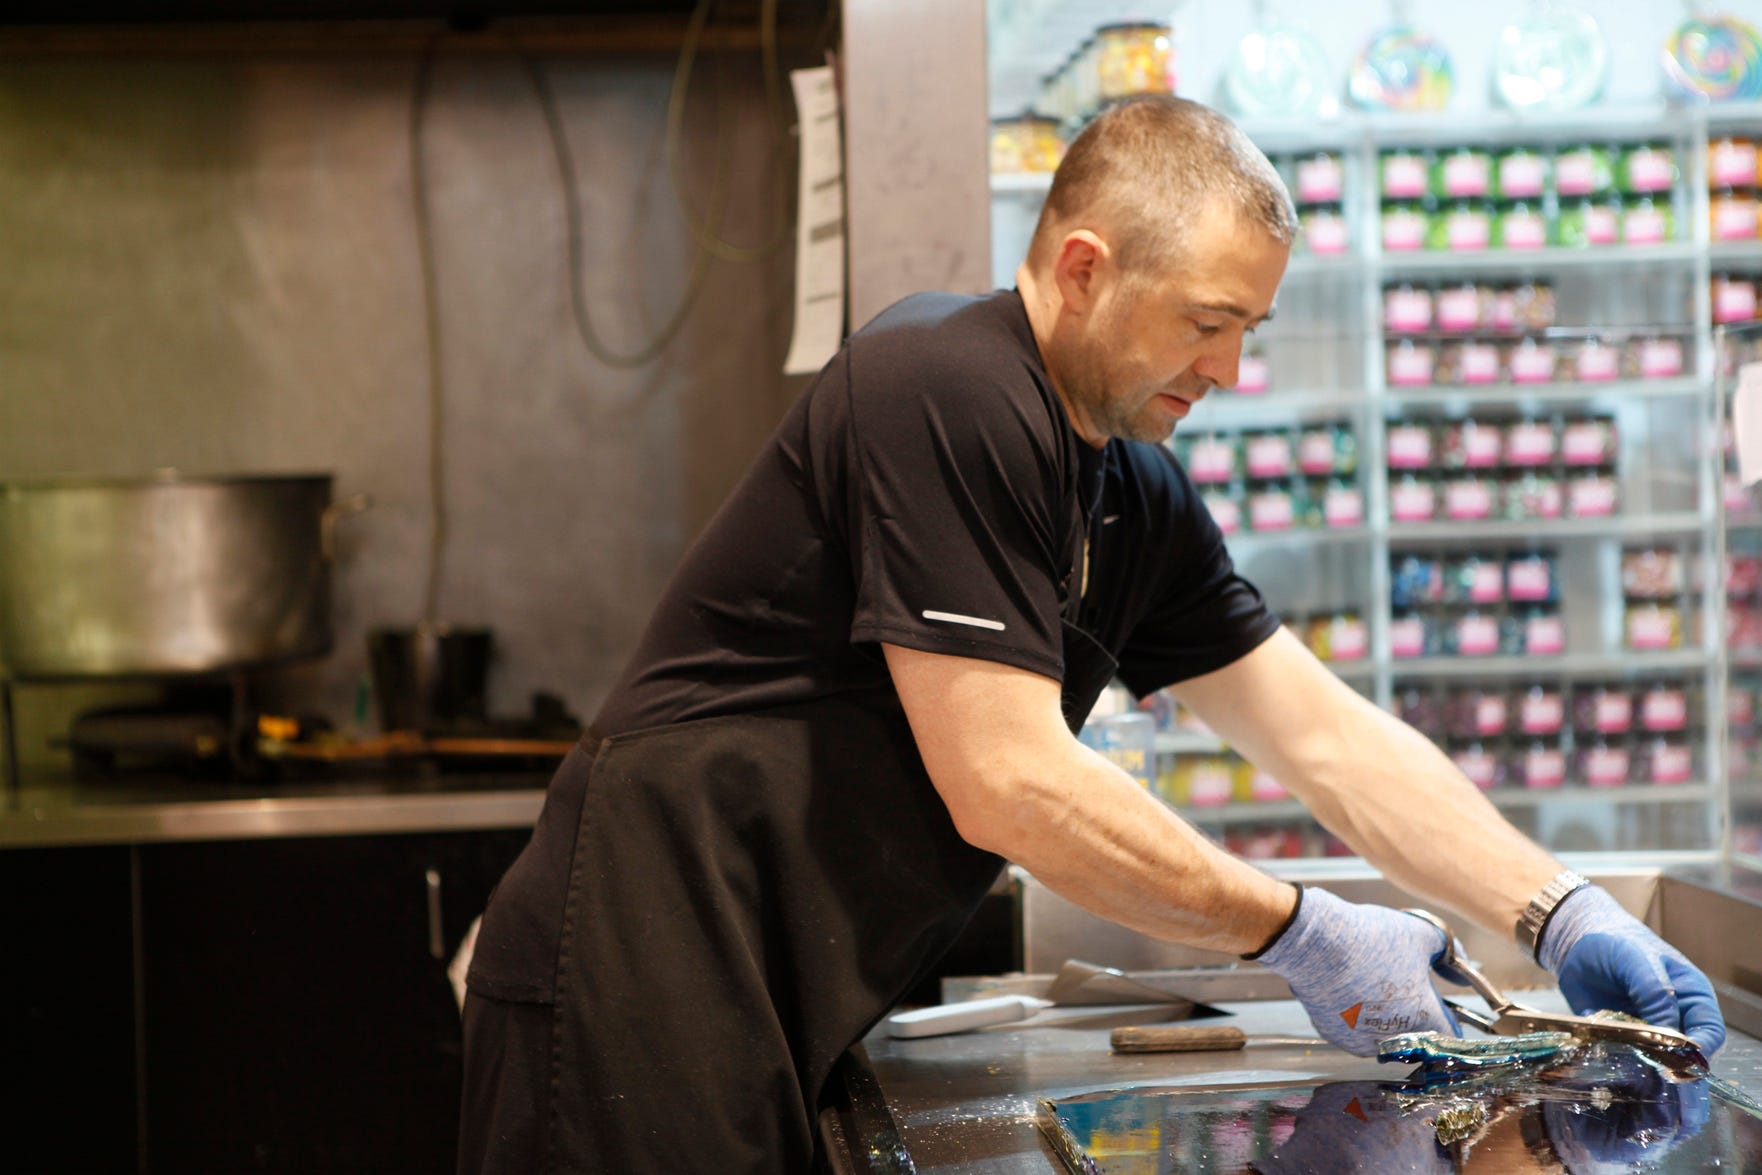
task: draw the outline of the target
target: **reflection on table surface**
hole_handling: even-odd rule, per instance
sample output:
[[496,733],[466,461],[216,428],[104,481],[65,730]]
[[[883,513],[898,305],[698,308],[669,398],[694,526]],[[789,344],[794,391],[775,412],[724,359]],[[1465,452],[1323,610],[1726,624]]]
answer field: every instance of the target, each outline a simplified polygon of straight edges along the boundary
[[1721,1080],[1678,1080],[1627,1045],[1603,1042],[1584,1046],[1544,1064],[1518,1065],[1444,1080],[1417,1067],[1398,1081],[1357,1080],[1220,1089],[1144,1087],[1054,1098],[1041,1103],[1039,1126],[1072,1171],[1164,1175],[1414,1172],[1419,1175],[1545,1173],[1612,1175],[1617,1172],[1762,1171],[1762,1107]]

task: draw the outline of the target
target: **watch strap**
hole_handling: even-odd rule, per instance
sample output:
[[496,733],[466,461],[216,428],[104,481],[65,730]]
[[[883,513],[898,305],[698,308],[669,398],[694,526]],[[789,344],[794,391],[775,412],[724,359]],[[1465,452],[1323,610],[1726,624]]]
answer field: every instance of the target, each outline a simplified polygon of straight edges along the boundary
[[1516,924],[1515,935],[1518,945],[1539,963],[1539,946],[1543,933],[1558,907],[1570,894],[1591,883],[1587,878],[1571,870],[1563,870],[1553,878],[1529,901]]

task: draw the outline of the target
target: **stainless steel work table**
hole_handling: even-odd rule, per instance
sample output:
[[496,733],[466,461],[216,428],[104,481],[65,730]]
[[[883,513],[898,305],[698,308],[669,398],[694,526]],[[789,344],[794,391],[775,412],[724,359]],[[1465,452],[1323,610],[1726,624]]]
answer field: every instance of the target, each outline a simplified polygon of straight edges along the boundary
[[172,777],[130,777],[108,782],[77,781],[66,777],[27,778],[22,787],[0,789],[0,849],[309,836],[360,835],[483,830],[531,827],[542,805],[549,772],[509,771],[467,774],[368,774],[321,781],[241,782],[195,780]]
[[[1334,1048],[1260,1045],[1229,1052],[1116,1055],[1109,1050],[1108,1030],[1122,1024],[1159,1022],[1163,1014],[1153,1009],[1052,1008],[1028,1022],[939,1038],[892,1040],[881,1026],[863,1042],[870,1076],[845,1074],[846,1084],[868,1085],[869,1111],[846,1112],[838,1129],[848,1153],[857,1156],[844,1170],[882,1172],[912,1169],[885,1161],[891,1128],[918,1172],[962,1172],[977,1175],[1046,1175],[1067,1170],[1035,1124],[1039,1099],[1131,1086],[1218,1088],[1275,1084],[1315,1085],[1338,1080],[1400,1081],[1413,1066],[1356,1058]],[[1314,1036],[1300,1005],[1289,999],[1214,1004],[1234,1015],[1205,1023],[1236,1025],[1251,1034]],[[1762,1099],[1762,1042],[1733,1028],[1727,1044],[1714,1061],[1714,1073],[1753,1096]],[[1557,993],[1527,992],[1521,998],[1537,1007],[1565,1011]]]

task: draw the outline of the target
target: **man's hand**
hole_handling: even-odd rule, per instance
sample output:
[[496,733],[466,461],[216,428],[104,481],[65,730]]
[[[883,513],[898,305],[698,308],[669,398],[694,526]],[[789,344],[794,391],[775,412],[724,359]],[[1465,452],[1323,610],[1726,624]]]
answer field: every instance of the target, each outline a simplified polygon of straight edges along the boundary
[[1324,1039],[1359,1056],[1375,1056],[1380,1039],[1403,1032],[1436,1031],[1459,1034],[1458,1024],[1431,983],[1432,966],[1445,948],[1443,932],[1418,917],[1385,907],[1350,903],[1316,887],[1303,889],[1295,921],[1257,959],[1285,979]]
[[1700,970],[1620,906],[1606,890],[1597,886],[1584,886],[1565,897],[1542,933],[1537,959],[1555,975],[1572,1010],[1582,1015],[1606,1009],[1636,1015],[1655,1025],[1679,1030],[1689,1035],[1709,1058],[1725,1042],[1725,1025],[1710,981]]

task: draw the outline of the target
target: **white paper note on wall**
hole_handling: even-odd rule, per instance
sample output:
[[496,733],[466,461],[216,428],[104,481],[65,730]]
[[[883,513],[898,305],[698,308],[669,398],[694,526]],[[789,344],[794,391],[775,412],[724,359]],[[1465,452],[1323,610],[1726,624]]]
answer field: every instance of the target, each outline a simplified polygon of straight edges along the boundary
[[787,375],[816,372],[835,354],[842,340],[845,309],[845,255],[844,192],[839,105],[834,72],[828,67],[792,71],[791,80],[800,126],[795,314],[793,335],[784,370]]
[[1733,434],[1738,458],[1740,481],[1747,486],[1762,480],[1762,362],[1750,362],[1740,366],[1733,400],[1732,415]]

